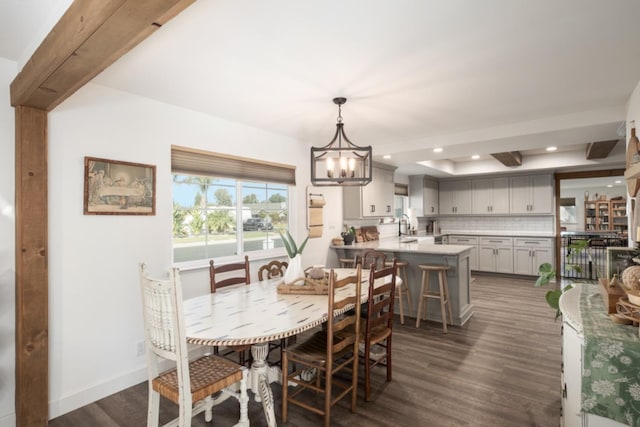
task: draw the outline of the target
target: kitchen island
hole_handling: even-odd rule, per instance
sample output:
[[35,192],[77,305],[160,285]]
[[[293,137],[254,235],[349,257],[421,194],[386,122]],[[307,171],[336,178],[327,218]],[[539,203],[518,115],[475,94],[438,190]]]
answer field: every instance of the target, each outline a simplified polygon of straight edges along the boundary
[[[413,239],[401,238],[387,238],[378,240],[341,246],[332,245],[331,248],[337,252],[338,258],[354,258],[359,253],[367,249],[374,249],[384,253],[388,260],[395,258],[409,263],[407,270],[408,281],[407,286],[411,294],[413,305],[412,310],[416,317],[422,278],[422,270],[418,269],[418,264],[446,264],[451,267],[447,273],[447,277],[453,318],[452,323],[459,326],[464,324],[473,315],[473,307],[470,300],[470,266],[469,259],[472,247],[461,245],[437,245],[430,242],[421,242]],[[428,312],[428,320],[442,322],[439,302],[433,300],[429,303]],[[432,275],[430,279],[431,286],[436,286],[436,276]]]

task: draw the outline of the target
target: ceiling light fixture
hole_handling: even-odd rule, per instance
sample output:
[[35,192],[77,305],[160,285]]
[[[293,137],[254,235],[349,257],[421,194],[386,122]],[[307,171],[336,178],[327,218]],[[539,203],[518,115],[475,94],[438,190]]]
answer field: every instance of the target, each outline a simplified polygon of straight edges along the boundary
[[439,148],[434,148],[433,151],[435,153],[441,153],[443,150],[443,148],[437,147]]
[[550,152],[558,150],[556,149],[558,148],[554,146],[550,146],[546,148],[546,151]]
[[348,100],[343,97],[337,97],[332,100],[338,107],[338,113],[335,136],[325,147],[311,147],[311,183],[316,186],[366,186],[372,179],[372,146],[361,147],[354,144],[348,139],[344,132],[341,113],[341,106]]
[[472,155],[471,159],[472,158],[474,160],[478,160],[480,157],[480,155],[475,154],[477,155]]
[[385,155],[384,154],[383,159],[387,159],[385,160],[391,159],[391,155],[387,155],[389,154]]

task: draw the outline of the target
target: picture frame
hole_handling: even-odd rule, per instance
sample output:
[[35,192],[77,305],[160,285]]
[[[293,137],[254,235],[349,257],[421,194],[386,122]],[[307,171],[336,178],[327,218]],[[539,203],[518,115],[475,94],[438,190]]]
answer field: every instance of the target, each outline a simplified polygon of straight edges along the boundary
[[610,281],[615,273],[620,278],[623,271],[627,266],[628,264],[632,263],[631,259],[637,256],[638,252],[636,248],[628,247],[606,247],[606,278]]
[[155,215],[156,209],[156,166],[152,165],[90,157],[84,157],[84,215]]

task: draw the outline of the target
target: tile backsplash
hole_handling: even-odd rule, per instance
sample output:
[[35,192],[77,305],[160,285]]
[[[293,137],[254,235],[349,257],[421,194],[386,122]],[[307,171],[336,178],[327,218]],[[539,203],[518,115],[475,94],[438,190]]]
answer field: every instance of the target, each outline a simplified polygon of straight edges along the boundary
[[[520,232],[543,233],[554,234],[554,216],[501,216],[497,217],[479,216],[466,216],[464,217],[439,217],[437,223],[443,235],[452,232],[470,232],[474,231],[479,232]],[[423,229],[422,224],[420,224],[420,229]],[[424,228],[427,227],[425,222]]]

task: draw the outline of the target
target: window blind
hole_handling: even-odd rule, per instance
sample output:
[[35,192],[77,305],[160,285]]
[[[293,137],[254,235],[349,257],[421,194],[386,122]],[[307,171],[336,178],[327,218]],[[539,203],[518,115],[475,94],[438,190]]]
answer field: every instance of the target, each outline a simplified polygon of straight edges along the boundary
[[395,183],[394,186],[394,195],[404,196],[408,196],[408,185],[404,184]]
[[173,173],[196,175],[202,175],[231,178],[248,181],[269,182],[295,185],[295,166],[263,161],[247,158],[177,146],[171,146],[171,165]]

